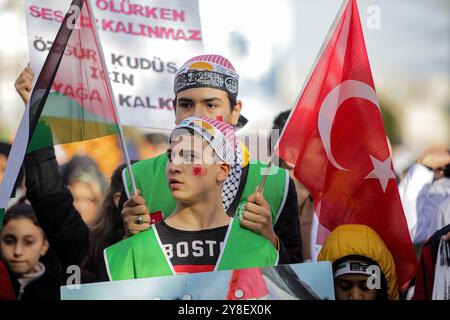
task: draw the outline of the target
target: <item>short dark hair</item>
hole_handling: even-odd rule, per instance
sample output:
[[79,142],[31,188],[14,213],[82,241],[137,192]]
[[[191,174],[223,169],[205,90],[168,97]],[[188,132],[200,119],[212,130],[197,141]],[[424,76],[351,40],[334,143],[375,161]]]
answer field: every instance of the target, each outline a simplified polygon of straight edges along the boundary
[[[38,219],[31,205],[24,203],[19,203],[15,205],[14,205],[6,211],[5,216],[3,222],[3,227],[5,227],[10,221],[20,219],[27,219],[31,221],[34,225],[38,227],[42,230],[42,229],[38,221]],[[43,235],[46,240],[46,238],[45,231],[44,233],[43,231]]]
[[450,178],[450,163],[444,166],[444,176],[448,178]]
[[274,120],[272,129],[277,129],[282,130],[284,127],[289,117],[291,111],[289,110],[279,113]]
[[[284,127],[286,123],[291,111],[287,110],[280,113],[274,118],[273,123],[272,130],[279,130],[281,135],[281,131]],[[272,144],[277,141],[272,141],[272,135],[270,135],[267,141],[268,145],[268,149],[271,153],[273,152],[272,145]],[[281,167],[286,167],[282,165],[284,164],[284,160],[280,159]]]
[[237,98],[233,97],[229,94],[227,94],[228,98],[230,102],[230,106],[233,111],[234,106],[237,104]]
[[7,157],[8,157],[11,149],[11,145],[7,143],[3,142],[0,142],[0,154],[2,154],[6,156]]

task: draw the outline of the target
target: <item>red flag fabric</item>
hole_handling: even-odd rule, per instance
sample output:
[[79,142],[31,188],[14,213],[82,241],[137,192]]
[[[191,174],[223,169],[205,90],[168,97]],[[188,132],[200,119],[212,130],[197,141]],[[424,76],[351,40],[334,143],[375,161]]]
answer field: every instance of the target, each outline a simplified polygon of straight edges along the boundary
[[260,299],[264,299],[270,294],[267,288],[260,268],[249,268],[247,269],[233,270],[232,276],[230,280],[228,292],[226,299],[229,300],[237,300]]
[[1,259],[0,262],[0,289],[1,287],[0,294],[0,301],[7,300],[16,300],[16,295],[10,280],[8,271]]
[[366,224],[378,232],[394,257],[399,284],[404,285],[414,276],[417,264],[400,199],[380,110],[373,81],[361,26],[356,0],[349,0],[329,36],[301,96],[286,125],[274,154],[286,161],[296,164],[294,174],[308,189],[313,197],[319,225],[317,239],[323,241],[323,234],[332,230],[342,224]]

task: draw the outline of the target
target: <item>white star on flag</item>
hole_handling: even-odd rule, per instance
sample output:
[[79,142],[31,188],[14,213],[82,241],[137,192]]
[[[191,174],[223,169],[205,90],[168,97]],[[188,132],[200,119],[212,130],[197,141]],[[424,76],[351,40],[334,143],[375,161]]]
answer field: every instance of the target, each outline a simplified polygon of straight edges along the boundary
[[374,169],[364,178],[367,179],[378,179],[380,183],[384,193],[387,187],[387,185],[390,179],[396,179],[395,175],[392,169],[391,168],[391,158],[388,156],[386,160],[382,162],[376,158],[371,155],[369,155],[371,159]]

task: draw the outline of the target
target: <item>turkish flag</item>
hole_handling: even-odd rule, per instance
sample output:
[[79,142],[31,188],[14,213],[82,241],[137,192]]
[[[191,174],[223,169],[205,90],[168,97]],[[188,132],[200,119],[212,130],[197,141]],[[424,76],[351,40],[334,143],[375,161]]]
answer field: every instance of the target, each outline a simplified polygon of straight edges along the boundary
[[305,185],[312,194],[319,224],[317,239],[323,242],[324,234],[343,224],[364,224],[374,229],[382,238],[394,257],[399,284],[403,286],[414,276],[417,264],[400,199],[380,110],[371,73],[356,1],[349,0],[339,15],[320,54],[315,67],[285,127],[275,151],[277,156],[291,163],[295,163],[294,175]]

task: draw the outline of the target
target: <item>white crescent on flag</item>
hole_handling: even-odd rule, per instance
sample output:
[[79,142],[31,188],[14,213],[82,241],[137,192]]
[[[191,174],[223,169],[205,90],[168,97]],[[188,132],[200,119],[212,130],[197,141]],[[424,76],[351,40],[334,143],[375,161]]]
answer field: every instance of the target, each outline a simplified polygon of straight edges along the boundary
[[341,170],[349,170],[344,168],[334,159],[331,149],[331,130],[334,119],[339,108],[344,101],[350,98],[360,98],[368,100],[374,104],[380,110],[376,93],[372,87],[360,81],[352,80],[346,80],[335,87],[330,91],[321,104],[318,117],[318,124],[319,132],[325,151],[330,162],[337,168]]

